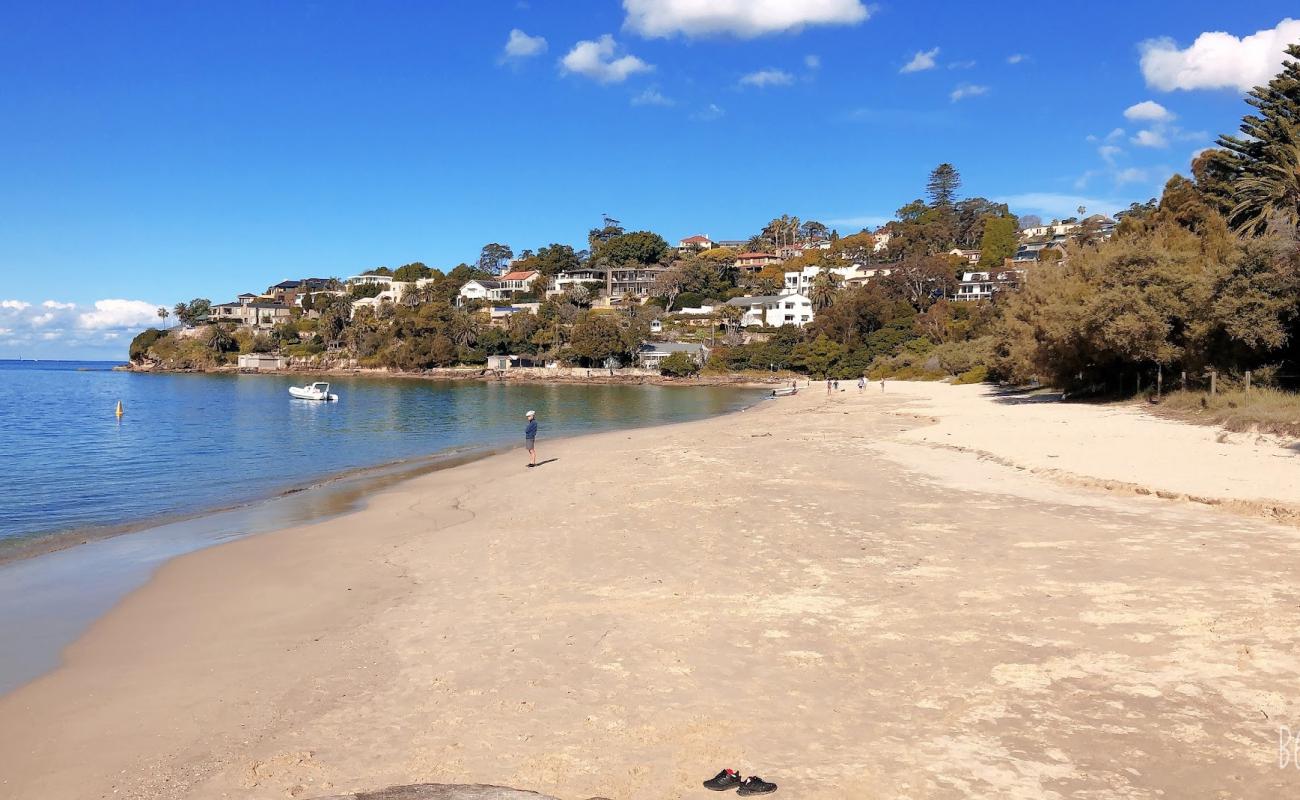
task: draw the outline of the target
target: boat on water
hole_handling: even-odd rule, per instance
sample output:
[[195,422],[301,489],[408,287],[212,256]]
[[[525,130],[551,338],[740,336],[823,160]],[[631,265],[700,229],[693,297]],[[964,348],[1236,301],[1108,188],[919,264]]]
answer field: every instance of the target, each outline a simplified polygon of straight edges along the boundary
[[318,401],[338,401],[338,395],[329,393],[330,385],[328,382],[316,382],[307,386],[299,387],[291,387],[288,389],[289,393],[293,398],[300,399]]
[[772,392],[772,397],[777,397],[792,396],[797,394],[797,388],[793,387],[776,388]]

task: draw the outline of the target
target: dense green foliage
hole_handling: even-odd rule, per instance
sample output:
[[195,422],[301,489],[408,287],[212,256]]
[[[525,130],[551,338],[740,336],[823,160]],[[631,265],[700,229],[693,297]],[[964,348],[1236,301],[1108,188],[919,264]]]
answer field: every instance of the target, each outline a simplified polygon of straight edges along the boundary
[[661,374],[673,377],[688,377],[698,374],[701,368],[697,361],[685,352],[675,352],[663,359],[660,364]]

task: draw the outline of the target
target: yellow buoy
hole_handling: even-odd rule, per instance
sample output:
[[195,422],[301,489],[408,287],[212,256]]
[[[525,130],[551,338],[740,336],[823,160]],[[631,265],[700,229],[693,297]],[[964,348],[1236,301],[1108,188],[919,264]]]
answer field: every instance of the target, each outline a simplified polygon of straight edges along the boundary
[[117,404],[115,413],[118,418],[122,417],[124,413],[123,403],[119,400]]

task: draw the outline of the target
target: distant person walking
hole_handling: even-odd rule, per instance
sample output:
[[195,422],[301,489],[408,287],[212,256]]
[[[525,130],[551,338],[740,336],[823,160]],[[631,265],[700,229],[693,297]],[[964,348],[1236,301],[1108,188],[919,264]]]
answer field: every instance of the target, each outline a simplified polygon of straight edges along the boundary
[[857,387],[860,393],[864,390],[865,386],[865,376],[860,377],[857,383]]
[[538,428],[535,411],[530,410],[526,413],[527,423],[525,433],[526,441],[526,445],[530,458],[530,462],[527,467],[536,467],[535,441]]
[[886,377],[882,376],[880,384],[882,393],[886,392],[885,391]]
[[832,390],[832,381],[828,378],[826,382],[827,394],[829,396]]

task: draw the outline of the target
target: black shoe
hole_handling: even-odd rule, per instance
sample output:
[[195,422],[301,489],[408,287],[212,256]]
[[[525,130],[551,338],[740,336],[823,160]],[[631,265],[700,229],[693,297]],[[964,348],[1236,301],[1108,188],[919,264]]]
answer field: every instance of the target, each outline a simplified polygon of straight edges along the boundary
[[704,781],[703,786],[708,789],[716,791],[725,791],[741,785],[742,779],[737,771],[730,769],[724,769],[717,774],[714,778]]
[[768,794],[775,792],[778,788],[776,784],[764,781],[759,776],[751,776],[744,780],[741,784],[737,794],[741,796]]

